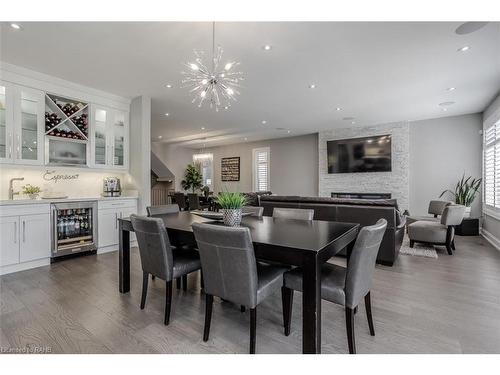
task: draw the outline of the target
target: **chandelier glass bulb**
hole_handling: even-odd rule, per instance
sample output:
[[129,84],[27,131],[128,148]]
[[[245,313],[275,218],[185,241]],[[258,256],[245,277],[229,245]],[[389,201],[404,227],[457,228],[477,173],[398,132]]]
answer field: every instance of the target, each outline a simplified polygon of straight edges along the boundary
[[206,102],[212,108],[219,112],[220,107],[228,108],[231,102],[236,100],[235,96],[240,94],[238,90],[241,82],[244,78],[242,72],[235,70],[240,63],[235,61],[230,61],[225,64],[221,63],[223,53],[223,49],[219,46],[215,47],[215,24],[213,27],[213,42],[212,59],[211,64],[204,61],[204,52],[194,50],[195,61],[185,64],[187,69],[182,72],[184,78],[182,82],[184,88],[189,88],[193,98],[192,102],[197,103],[199,108]]

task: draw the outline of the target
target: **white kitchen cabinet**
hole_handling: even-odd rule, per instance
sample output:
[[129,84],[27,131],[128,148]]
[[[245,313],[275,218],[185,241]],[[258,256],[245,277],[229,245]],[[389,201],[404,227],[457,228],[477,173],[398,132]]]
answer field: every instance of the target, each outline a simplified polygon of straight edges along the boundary
[[0,235],[1,239],[0,252],[0,266],[5,266],[19,263],[19,216],[10,216],[8,217],[0,217]]
[[93,104],[92,107],[92,122],[94,125],[91,130],[92,150],[92,166],[96,168],[117,169],[127,169],[129,160],[129,113],[111,108]]
[[[118,223],[118,219],[128,217],[132,214],[137,213],[137,199],[114,199],[98,202],[98,245],[99,249],[108,247],[112,247],[112,249],[116,249],[119,242]],[[131,241],[135,241],[135,234],[131,233]]]
[[4,83],[0,82],[0,162],[5,163],[31,165],[39,165],[43,164],[43,157],[44,113],[44,94],[42,91],[8,83]]
[[19,217],[19,226],[20,262],[26,262],[50,257],[50,217],[45,214],[38,214],[36,215],[25,215]]

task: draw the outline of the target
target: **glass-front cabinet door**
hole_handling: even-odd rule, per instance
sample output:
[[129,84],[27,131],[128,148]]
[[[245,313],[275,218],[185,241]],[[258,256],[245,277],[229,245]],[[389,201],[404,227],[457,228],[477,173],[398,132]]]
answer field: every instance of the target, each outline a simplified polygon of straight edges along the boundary
[[108,152],[109,147],[107,138],[108,128],[109,114],[109,110],[103,107],[93,106],[94,133],[93,138],[93,142],[94,162],[95,166],[107,166],[109,157]]
[[24,164],[43,164],[43,152],[44,116],[44,96],[43,92],[22,87],[18,87],[16,98],[16,102],[14,116],[16,134],[15,138],[17,162]]
[[6,162],[12,160],[12,122],[11,120],[12,110],[9,108],[11,104],[11,93],[10,89],[7,85],[0,82],[0,160]]
[[112,165],[116,167],[125,167],[127,163],[126,159],[127,155],[126,151],[128,147],[128,113],[121,111],[115,110],[114,113],[113,127],[112,152]]

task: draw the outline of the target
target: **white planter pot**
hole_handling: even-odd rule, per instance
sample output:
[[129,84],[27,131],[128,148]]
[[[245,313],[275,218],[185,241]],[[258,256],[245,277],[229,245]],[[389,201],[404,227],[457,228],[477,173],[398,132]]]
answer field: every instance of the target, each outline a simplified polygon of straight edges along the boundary
[[241,222],[242,216],[242,209],[223,209],[219,210],[223,213],[223,221],[226,226],[239,226]]
[[469,218],[471,214],[471,207],[466,207],[465,209],[464,218]]

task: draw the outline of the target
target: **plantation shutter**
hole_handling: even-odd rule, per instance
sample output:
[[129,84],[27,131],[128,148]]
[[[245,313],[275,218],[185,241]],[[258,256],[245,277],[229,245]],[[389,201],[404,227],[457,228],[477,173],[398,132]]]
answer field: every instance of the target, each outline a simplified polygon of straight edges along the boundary
[[269,167],[270,161],[269,153],[269,148],[261,148],[253,150],[253,156],[254,184],[254,191],[269,191]]
[[495,208],[500,208],[500,121],[485,130],[484,136],[484,195],[483,199],[485,205]]

